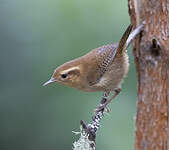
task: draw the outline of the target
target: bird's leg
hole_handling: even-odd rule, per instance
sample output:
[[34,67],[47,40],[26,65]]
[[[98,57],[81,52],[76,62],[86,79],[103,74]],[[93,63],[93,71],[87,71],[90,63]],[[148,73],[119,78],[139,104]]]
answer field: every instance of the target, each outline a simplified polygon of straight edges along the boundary
[[115,92],[113,96],[104,103],[105,108],[117,95],[120,95],[118,94],[122,91],[121,90],[120,88],[116,89],[113,91]]
[[[107,111],[108,112],[109,112],[109,108],[108,110],[107,105],[120,93],[121,89],[119,88],[117,89],[115,89],[114,92],[115,92],[113,96],[109,99],[108,98],[108,94],[109,96],[110,92],[104,92],[103,97],[101,103],[98,107],[95,112],[98,113],[100,111],[105,109],[106,107]],[[105,94],[107,97],[104,97]]]

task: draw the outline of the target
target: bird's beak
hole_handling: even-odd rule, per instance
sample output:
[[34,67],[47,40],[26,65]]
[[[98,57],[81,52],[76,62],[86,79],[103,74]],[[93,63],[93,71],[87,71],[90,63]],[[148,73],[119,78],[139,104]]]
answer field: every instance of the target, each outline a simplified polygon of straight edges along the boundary
[[43,84],[43,86],[45,86],[56,81],[55,80],[53,77],[51,79]]

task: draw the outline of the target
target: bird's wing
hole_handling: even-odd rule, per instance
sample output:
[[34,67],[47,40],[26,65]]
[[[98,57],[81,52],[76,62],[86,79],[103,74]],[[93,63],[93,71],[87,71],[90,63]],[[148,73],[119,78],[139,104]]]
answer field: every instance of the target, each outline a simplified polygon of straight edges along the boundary
[[132,25],[129,25],[125,32],[124,33],[118,44],[113,44],[105,45],[101,47],[97,48],[98,57],[97,58],[97,67],[90,71],[88,79],[90,85],[94,85],[94,84],[98,83],[101,78],[108,69],[110,65],[111,65],[113,60],[116,55],[122,55],[122,54],[126,48],[126,42],[132,30]]
[[96,56],[97,62],[97,66],[96,64],[95,68],[91,69],[90,70],[89,76],[87,78],[89,82],[89,83],[91,86],[99,82],[100,79],[104,74],[105,73],[112,62],[115,56],[118,45],[119,44],[108,44],[110,45],[105,45],[101,47],[97,48],[97,58]]
[[114,58],[116,54],[117,50],[118,44],[109,44],[111,45],[106,45],[99,48],[98,49],[99,56],[98,59],[98,68],[100,72],[100,77],[105,73],[110,65],[111,65]]

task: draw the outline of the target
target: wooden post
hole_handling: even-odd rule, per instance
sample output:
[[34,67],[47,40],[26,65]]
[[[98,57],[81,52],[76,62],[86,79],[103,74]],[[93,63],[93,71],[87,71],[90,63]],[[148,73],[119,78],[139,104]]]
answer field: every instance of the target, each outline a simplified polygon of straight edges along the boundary
[[145,20],[145,26],[141,36],[134,41],[134,54],[137,72],[138,80],[138,99],[136,121],[135,144],[135,150],[169,150],[169,0],[128,0],[129,10],[131,21],[134,26],[138,25]]

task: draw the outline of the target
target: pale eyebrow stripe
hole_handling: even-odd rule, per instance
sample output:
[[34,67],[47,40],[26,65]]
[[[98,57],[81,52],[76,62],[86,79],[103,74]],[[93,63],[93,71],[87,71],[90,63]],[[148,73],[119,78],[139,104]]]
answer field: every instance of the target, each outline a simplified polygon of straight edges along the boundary
[[62,71],[61,74],[68,73],[70,71],[78,69],[79,70],[80,69],[77,65],[76,67],[72,67],[68,69]]

